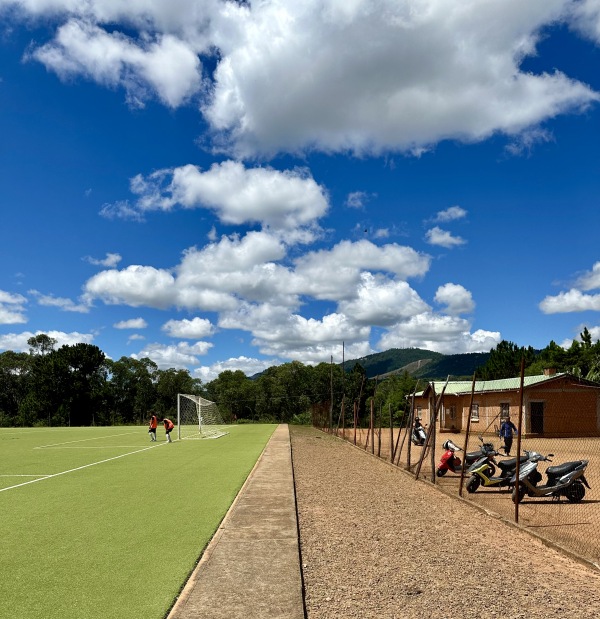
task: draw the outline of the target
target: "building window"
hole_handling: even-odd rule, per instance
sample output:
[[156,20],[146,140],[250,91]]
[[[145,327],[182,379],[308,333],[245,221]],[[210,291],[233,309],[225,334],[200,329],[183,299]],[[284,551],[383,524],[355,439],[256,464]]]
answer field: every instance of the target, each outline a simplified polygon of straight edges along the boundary
[[479,404],[472,404],[471,407],[471,421],[479,422]]
[[509,403],[501,403],[500,406],[500,420],[502,421],[509,417],[510,413],[510,407]]
[[451,421],[454,421],[456,418],[456,408],[455,406],[451,406],[447,408],[448,412],[448,416]]

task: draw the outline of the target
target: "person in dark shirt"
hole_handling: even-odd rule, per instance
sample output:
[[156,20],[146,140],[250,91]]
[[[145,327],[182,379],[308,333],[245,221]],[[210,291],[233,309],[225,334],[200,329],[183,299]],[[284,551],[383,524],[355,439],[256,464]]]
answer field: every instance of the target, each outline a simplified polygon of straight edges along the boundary
[[500,427],[499,436],[503,439],[505,452],[507,456],[510,455],[513,439],[513,434],[517,434],[517,428],[511,420],[509,415],[507,416],[502,423]]

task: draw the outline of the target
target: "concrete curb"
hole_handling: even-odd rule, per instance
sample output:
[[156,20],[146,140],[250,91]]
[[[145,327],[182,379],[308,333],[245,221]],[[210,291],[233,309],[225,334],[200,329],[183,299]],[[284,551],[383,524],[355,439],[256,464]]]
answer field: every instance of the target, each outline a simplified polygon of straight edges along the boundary
[[283,424],[278,426],[228,512],[170,613],[167,619],[304,619],[304,609],[298,535],[298,531],[289,428]]

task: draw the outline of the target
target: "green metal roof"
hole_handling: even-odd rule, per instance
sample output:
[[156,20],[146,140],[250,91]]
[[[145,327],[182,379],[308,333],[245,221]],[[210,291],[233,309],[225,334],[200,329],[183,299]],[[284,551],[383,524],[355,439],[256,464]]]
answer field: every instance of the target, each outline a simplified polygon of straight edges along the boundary
[[[519,390],[521,382],[520,376],[513,378],[483,381],[475,381],[474,391],[479,393],[484,392],[511,391]],[[444,394],[447,395],[461,395],[471,393],[473,389],[473,380],[467,381],[448,381]],[[552,375],[545,375],[525,376],[523,382],[524,389],[528,387],[550,380],[554,380],[568,375],[565,373],[556,373]],[[440,394],[446,385],[446,381],[432,381],[425,390],[415,394],[416,397],[421,396],[433,386],[436,394]]]

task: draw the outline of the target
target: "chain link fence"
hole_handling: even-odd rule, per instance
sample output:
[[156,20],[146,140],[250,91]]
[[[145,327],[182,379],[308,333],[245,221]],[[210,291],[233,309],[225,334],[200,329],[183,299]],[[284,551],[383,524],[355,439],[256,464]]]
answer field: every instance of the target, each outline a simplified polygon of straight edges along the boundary
[[[489,384],[473,382],[471,391],[457,413],[458,400],[444,396],[443,386],[439,394],[431,390],[426,409],[413,394],[410,410],[403,427],[393,427],[391,412],[371,410],[369,418],[360,425],[356,411],[346,411],[332,429],[325,415],[314,415],[313,424],[406,471],[417,480],[433,483],[446,493],[456,495],[507,520],[516,522],[530,532],[593,564],[600,565],[600,435],[600,390],[592,385],[570,381],[550,381],[546,384],[546,399],[540,397],[539,386],[534,393],[522,380],[519,387],[494,398],[490,396]],[[510,417],[516,428],[509,457],[504,447],[505,439],[499,436],[501,424]],[[421,445],[411,437],[416,417],[421,417],[425,431],[425,442]],[[530,486],[520,483],[520,501],[514,488],[518,453],[519,474],[530,480]],[[440,466],[448,455],[459,458],[460,465]],[[483,458],[476,467],[478,474],[468,470],[477,453]],[[485,443],[491,451],[486,461],[481,449]],[[457,449],[452,455],[446,448],[448,439]],[[552,382],[552,394],[547,388]]]

